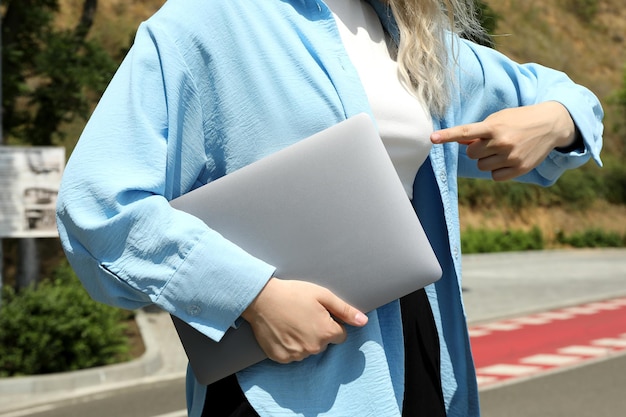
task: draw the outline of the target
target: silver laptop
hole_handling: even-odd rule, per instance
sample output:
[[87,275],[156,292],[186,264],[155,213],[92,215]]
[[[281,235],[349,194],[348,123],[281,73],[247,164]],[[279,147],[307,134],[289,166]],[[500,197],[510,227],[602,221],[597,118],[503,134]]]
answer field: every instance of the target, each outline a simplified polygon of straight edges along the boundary
[[[311,281],[326,287],[357,308],[367,312],[434,282],[441,276],[441,269],[373,123],[368,115],[360,114],[171,201],[173,207],[190,213],[201,219],[210,227],[254,256],[276,267],[275,277]],[[173,315],[173,320],[195,376],[202,384],[209,384],[267,358],[254,338],[250,325],[244,322],[238,329],[230,329],[218,344]]]

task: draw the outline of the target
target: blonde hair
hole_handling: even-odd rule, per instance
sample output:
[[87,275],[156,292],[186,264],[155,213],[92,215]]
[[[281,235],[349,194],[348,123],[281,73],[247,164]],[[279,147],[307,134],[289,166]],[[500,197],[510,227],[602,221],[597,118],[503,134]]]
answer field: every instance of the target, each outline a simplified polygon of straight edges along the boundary
[[387,0],[398,25],[400,37],[397,54],[401,79],[414,94],[422,100],[432,113],[439,116],[443,115],[450,101],[452,84],[452,66],[450,61],[454,54],[449,48],[454,46],[452,34],[470,37],[479,37],[483,35],[483,30],[477,18],[473,0]]

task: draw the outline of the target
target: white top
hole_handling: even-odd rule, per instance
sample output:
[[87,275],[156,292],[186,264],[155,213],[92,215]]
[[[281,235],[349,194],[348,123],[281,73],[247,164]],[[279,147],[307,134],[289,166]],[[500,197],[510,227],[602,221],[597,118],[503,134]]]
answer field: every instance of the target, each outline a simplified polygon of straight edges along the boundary
[[390,51],[390,39],[383,29],[380,20],[370,5],[358,0],[325,0],[336,20],[340,35],[348,54],[360,77],[371,106],[373,114],[378,124],[380,134],[409,198],[412,198],[413,182],[418,169],[427,157],[431,147],[430,136],[433,130],[431,117],[420,100],[406,90],[400,81],[397,70],[398,65]]

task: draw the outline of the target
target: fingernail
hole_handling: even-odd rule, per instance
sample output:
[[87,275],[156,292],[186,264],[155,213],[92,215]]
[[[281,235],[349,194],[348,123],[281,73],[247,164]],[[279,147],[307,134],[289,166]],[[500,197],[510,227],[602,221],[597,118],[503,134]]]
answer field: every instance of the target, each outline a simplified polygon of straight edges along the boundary
[[433,143],[437,143],[441,141],[441,135],[437,133],[433,133],[432,135],[431,133],[431,140]]
[[360,312],[358,312],[355,316],[355,321],[356,325],[362,326],[366,324],[368,321],[368,317],[364,314]]

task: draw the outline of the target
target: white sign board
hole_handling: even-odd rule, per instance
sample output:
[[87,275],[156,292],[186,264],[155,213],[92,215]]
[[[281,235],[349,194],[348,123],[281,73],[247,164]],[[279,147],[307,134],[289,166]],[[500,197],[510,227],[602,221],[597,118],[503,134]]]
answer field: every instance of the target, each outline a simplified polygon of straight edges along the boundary
[[61,147],[28,147],[0,146],[0,238],[8,237],[12,238],[35,237],[54,237],[58,236],[55,219],[55,208],[60,184],[65,162],[65,149]]

